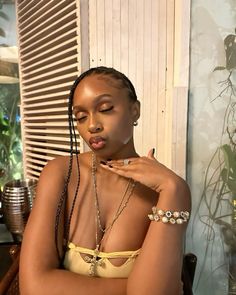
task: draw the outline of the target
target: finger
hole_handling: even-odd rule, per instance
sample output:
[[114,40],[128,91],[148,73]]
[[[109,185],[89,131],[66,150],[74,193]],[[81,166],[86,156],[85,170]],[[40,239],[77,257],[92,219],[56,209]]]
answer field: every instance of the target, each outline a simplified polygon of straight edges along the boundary
[[[132,157],[134,158],[130,158],[115,160],[109,160],[108,159],[107,164],[114,165],[125,166],[134,162],[134,161],[138,161],[136,160],[140,158],[136,158]],[[128,161],[128,163],[123,162],[125,161]]]
[[151,159],[155,159],[154,155],[155,151],[155,148],[153,148],[149,150],[147,157]]
[[114,166],[101,164],[101,166],[105,169],[110,171],[119,175],[127,178],[131,178],[135,180],[136,180],[134,176],[134,172],[129,169],[127,169],[127,166]]

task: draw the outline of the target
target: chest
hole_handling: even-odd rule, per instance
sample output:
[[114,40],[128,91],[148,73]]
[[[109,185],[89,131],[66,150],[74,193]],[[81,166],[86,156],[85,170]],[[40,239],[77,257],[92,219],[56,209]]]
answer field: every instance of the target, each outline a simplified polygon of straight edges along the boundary
[[[151,212],[151,208],[157,203],[157,197],[156,193],[146,188],[139,184],[133,184],[133,182],[123,178],[115,177],[106,177],[98,176],[95,184],[90,176],[85,174],[81,175],[80,186],[76,200],[74,211],[72,217],[70,231],[70,240],[78,245],[89,248],[94,248],[96,244],[96,233],[98,241],[102,241],[100,250],[108,252],[128,250],[132,250],[140,248],[142,244],[149,226],[149,221],[147,215]],[[71,208],[76,183],[72,182],[68,192],[69,196],[68,209]]]

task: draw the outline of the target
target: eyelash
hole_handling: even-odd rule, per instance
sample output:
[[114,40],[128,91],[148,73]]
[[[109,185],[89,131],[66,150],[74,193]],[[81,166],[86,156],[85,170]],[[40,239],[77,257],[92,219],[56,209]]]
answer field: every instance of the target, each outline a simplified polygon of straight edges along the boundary
[[100,111],[101,112],[106,112],[110,111],[115,107],[112,106],[108,108]]
[[[113,110],[114,106],[112,106],[107,109],[102,110],[99,112],[103,113],[108,112],[112,110]],[[77,118],[77,121],[81,122],[83,120],[88,116],[83,116],[85,117]]]

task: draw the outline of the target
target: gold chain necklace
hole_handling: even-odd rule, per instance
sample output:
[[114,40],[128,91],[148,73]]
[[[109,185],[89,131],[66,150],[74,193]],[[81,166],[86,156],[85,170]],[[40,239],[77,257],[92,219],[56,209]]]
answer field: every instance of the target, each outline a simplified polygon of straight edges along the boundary
[[[97,260],[100,250],[99,250],[102,242],[104,238],[106,232],[111,229],[127,205],[129,201],[136,183],[131,179],[129,179],[128,183],[120,203],[111,223],[105,228],[103,230],[101,223],[101,217],[99,206],[97,189],[96,172],[96,158],[94,153],[92,153],[92,175],[94,191],[95,203],[95,207],[96,211],[95,218],[96,230],[95,237],[96,247],[94,251],[93,257],[91,258],[87,256],[85,257],[85,261],[90,263],[90,267],[89,274],[94,277],[96,273],[96,269],[97,265],[101,265],[102,261],[98,260]],[[98,242],[98,228],[103,232],[103,236],[99,243]],[[127,197],[125,201],[125,199],[126,195]]]

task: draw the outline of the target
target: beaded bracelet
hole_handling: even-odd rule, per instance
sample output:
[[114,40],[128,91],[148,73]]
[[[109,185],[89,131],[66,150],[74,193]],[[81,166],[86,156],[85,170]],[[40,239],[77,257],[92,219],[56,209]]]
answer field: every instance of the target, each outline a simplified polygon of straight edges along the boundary
[[161,221],[164,223],[179,224],[183,224],[183,223],[188,221],[190,215],[188,211],[175,211],[173,212],[169,210],[168,211],[164,211],[156,207],[152,207],[152,211],[153,213],[148,215],[149,219],[152,221]]

